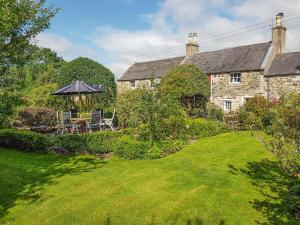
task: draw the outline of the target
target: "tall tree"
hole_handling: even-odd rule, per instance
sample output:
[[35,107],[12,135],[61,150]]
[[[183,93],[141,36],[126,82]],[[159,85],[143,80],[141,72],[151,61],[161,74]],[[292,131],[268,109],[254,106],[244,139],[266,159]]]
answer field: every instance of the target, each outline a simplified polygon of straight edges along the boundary
[[168,98],[173,98],[179,100],[186,109],[191,116],[196,116],[200,114],[204,113],[207,104],[209,100],[210,94],[210,87],[207,75],[194,65],[180,65],[171,70],[167,75],[163,77],[159,86],[159,94],[162,96],[168,96]]
[[12,65],[19,65],[25,62],[31,40],[37,36],[40,32],[48,28],[50,24],[50,20],[56,13],[58,9],[57,9],[52,6],[48,7],[44,7],[45,0],[0,0],[0,47],[0,67],[2,67],[2,71],[8,67]]
[[67,85],[74,81],[79,80],[83,81],[91,85],[103,85],[105,89],[104,93],[96,94],[95,95],[96,98],[94,98],[98,107],[108,107],[115,100],[116,92],[116,87],[115,78],[112,72],[107,68],[97,62],[87,58],[80,57],[69,62],[64,66],[62,68],[58,78],[58,83],[62,86]]
[[30,55],[30,42],[42,31],[49,27],[51,18],[56,14],[57,10],[53,6],[47,7],[44,6],[46,0],[0,0],[0,78],[0,126],[7,126],[9,117],[13,114],[14,108],[20,101],[19,95],[17,91],[21,82],[23,79],[22,67]]

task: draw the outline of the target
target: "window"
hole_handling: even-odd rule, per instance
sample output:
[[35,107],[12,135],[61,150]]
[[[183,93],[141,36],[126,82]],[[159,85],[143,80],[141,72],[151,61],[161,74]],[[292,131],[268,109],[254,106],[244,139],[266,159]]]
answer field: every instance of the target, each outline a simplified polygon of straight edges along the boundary
[[230,83],[241,83],[241,73],[233,73],[231,74],[230,75]]
[[131,80],[130,82],[130,86],[133,87],[137,86],[136,85],[136,84],[135,80]]
[[232,108],[232,102],[228,100],[225,100],[224,103],[224,110],[226,111],[230,111]]
[[156,79],[152,79],[151,82],[151,87],[154,88],[160,83],[160,79],[158,78],[154,78]]

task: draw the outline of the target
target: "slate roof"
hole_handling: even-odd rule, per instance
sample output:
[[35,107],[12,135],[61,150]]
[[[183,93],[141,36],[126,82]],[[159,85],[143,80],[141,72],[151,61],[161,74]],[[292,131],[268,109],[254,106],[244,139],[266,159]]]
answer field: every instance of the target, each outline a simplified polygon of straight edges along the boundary
[[159,78],[164,75],[170,70],[177,65],[181,64],[185,57],[175,57],[177,58],[172,58],[153,61],[136,63],[131,66],[124,74],[119,80],[120,81],[136,80],[140,80],[154,78]]
[[271,67],[269,69],[266,74],[267,76],[286,75],[300,74],[300,52],[293,52],[291,53],[286,53],[276,57],[272,63]]
[[197,66],[201,69],[206,73],[238,72],[241,71],[254,71],[263,70],[262,67],[263,62],[271,45],[271,41],[266,43],[262,43],[219,50],[214,51],[202,52],[194,54],[191,58],[179,57],[161,60],[140,63],[136,63],[129,68],[119,80],[120,81],[137,80],[153,78],[159,78],[166,74],[167,72],[175,66],[181,64],[182,62],[186,64],[193,64]]
[[196,53],[187,63],[196,65],[206,73],[209,74],[228,72],[253,71],[262,70],[262,64],[264,60],[271,45],[271,41],[266,43],[263,43],[237,47],[219,50],[200,53]]

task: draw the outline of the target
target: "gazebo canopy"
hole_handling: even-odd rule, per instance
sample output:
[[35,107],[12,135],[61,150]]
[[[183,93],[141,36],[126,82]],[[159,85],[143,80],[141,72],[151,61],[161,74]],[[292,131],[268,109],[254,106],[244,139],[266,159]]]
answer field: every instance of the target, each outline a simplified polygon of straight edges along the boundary
[[104,90],[103,86],[91,86],[82,81],[78,81],[78,80],[73,83],[62,88],[54,92],[53,95],[67,95],[86,94],[90,94],[103,92]]

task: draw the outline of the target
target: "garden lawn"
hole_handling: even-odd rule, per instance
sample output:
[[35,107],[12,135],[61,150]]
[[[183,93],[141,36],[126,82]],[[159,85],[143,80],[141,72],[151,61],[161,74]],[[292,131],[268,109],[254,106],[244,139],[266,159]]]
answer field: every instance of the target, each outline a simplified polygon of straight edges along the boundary
[[155,224],[168,225],[194,225],[207,224],[250,225],[259,223],[268,224],[290,224],[285,204],[287,178],[281,173],[275,160],[249,132],[241,132],[224,134],[209,138],[205,138],[185,147],[182,151],[162,159],[149,161],[132,161],[116,159],[103,160],[90,156],[69,156],[41,155],[5,149],[0,149],[0,224],[31,225],[67,225],[71,224],[94,225],[100,224],[129,225]]

